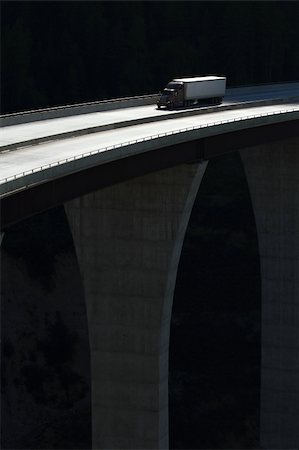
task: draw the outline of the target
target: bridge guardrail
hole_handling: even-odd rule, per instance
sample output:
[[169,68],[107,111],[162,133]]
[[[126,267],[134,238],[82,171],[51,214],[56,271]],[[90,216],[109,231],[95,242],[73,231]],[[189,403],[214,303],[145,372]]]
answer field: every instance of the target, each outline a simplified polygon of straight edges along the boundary
[[[70,131],[63,131],[56,134],[46,135],[9,144],[4,145],[0,145],[0,154],[3,152],[10,151],[31,145],[35,145],[46,142],[71,138],[113,129],[122,128],[128,126],[136,125],[140,123],[144,124],[157,121],[167,120],[174,117],[173,113],[164,111],[166,113],[162,116],[150,116],[141,118],[129,119],[117,122],[102,125],[90,126]],[[214,105],[205,106],[198,109],[178,109],[175,114],[175,118],[192,116],[215,112],[259,106],[263,106],[275,104],[282,102],[290,103],[294,101],[299,101],[299,96],[295,97],[269,99],[255,100],[247,100],[240,103],[235,103],[233,102],[228,104],[224,103],[216,106]]]
[[[38,121],[53,118],[58,118],[107,110],[132,106],[138,106],[155,103],[158,97],[159,93],[149,94],[111,99],[106,99],[97,101],[51,107],[34,110],[11,113],[0,115],[0,126],[9,126],[24,123],[29,123],[33,121]],[[237,91],[245,88],[264,88],[268,86],[277,85],[285,86],[285,85],[298,83],[297,79],[296,81],[277,82],[256,84],[252,85],[227,86],[227,91],[228,95],[232,91],[238,92]]]
[[104,147],[67,158],[62,159],[45,165],[39,166],[30,170],[20,172],[11,176],[0,179],[0,184],[8,183],[22,177],[54,167],[91,156],[101,152],[129,146],[130,145],[135,144],[168,136],[201,129],[219,125],[259,118],[276,115],[287,114],[295,112],[299,112],[299,106],[298,108],[294,108],[258,114],[252,115],[248,115],[244,117],[217,121],[207,124],[203,124],[196,126],[183,128],[167,132],[151,135],[138,139],[127,141],[122,143]]
[[137,96],[103,100],[92,102],[81,103],[47,108],[35,110],[11,113],[0,116],[0,121],[1,127],[15,125],[25,123],[29,123],[33,121],[40,121],[50,119],[66,117],[80,114],[84,114],[134,106],[140,106],[155,103],[158,97],[158,94],[149,94]]

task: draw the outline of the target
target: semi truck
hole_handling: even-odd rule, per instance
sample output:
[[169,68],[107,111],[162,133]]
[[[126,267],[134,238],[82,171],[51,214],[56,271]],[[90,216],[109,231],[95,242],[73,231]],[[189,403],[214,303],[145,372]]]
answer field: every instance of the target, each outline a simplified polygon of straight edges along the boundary
[[187,107],[193,105],[220,104],[225,94],[226,84],[226,77],[214,76],[204,76],[198,77],[179,78],[174,79],[164,88],[157,103],[157,107],[165,106],[166,108],[171,109],[177,107]]

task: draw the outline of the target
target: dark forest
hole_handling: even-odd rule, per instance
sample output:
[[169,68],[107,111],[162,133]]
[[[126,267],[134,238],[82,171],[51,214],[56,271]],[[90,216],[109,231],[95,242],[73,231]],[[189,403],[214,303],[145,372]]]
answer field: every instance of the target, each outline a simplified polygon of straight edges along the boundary
[[229,86],[294,80],[298,77],[299,63],[298,45],[299,35],[298,26],[299,6],[298,2],[220,2],[146,1],[50,2],[4,2],[2,9],[2,113],[59,105],[158,92],[174,76],[214,74],[223,74],[227,76]]

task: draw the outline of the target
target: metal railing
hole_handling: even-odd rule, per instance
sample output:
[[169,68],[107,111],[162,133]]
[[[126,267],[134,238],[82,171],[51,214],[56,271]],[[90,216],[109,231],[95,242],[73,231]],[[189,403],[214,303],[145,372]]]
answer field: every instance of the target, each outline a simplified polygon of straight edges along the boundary
[[[28,115],[34,113],[40,113],[47,112],[56,111],[73,108],[87,106],[92,106],[101,105],[119,102],[124,102],[134,100],[142,99],[146,100],[148,99],[155,98],[160,94],[156,93],[152,93],[150,94],[144,94],[133,96],[115,98],[105,99],[87,102],[69,104],[65,105],[59,105],[37,109],[7,113],[2,115],[0,115],[0,119],[4,118]],[[251,87],[263,87],[275,85],[281,85],[294,84],[299,83],[299,80],[292,80],[290,81],[285,81],[269,82],[249,84],[239,85],[227,85],[227,89],[235,89]]]
[[[91,112],[96,112],[98,108],[106,110],[106,108],[113,109],[118,106],[128,104],[129,107],[130,102],[144,101],[147,105],[149,101],[154,103],[159,94],[157,93],[153,93],[151,94],[147,94],[132,96],[100,100],[96,101],[54,106],[40,109],[36,109],[27,111],[15,112],[0,115],[0,126],[8,126],[13,125],[16,119],[16,124],[21,123],[27,123],[33,120],[44,120],[48,118],[58,118],[65,117],[64,112],[67,116],[76,115],[80,109],[80,114],[83,114]],[[270,87],[273,85],[282,85],[280,86],[290,85],[298,83],[298,80],[291,80],[293,81],[259,83],[247,85],[227,86],[227,91],[228,95],[232,90],[238,90],[250,87],[252,88],[259,87]],[[47,117],[50,113],[51,117]],[[31,120],[32,116],[34,119]]]
[[107,104],[111,104],[119,102],[127,102],[133,100],[145,100],[157,97],[159,94],[147,94],[143,95],[140,95],[128,97],[124,97],[108,99],[99,100],[90,102],[74,103],[75,104],[60,105],[49,107],[44,108],[25,111],[14,112],[0,115],[0,119],[2,119],[10,117],[23,116],[35,113],[56,112],[54,111],[65,110],[73,108],[89,106],[98,106]]
[[144,95],[111,99],[107,99],[98,101],[65,105],[58,106],[34,110],[10,113],[8,114],[0,115],[0,127],[10,126],[37,121],[62,118],[80,114],[86,114],[123,108],[133,106],[137,106],[155,103],[158,97],[156,94],[147,94],[149,95]]
[[295,112],[299,112],[299,106],[298,108],[294,108],[252,115],[248,115],[244,117],[233,118],[190,127],[182,128],[179,129],[147,136],[142,138],[132,140],[104,147],[67,158],[63,159],[25,171],[0,179],[0,185],[34,173],[53,168],[54,167],[88,157],[107,151],[129,146],[147,141],[158,139],[165,137],[188,132],[230,123],[237,122],[265,117],[292,113]]

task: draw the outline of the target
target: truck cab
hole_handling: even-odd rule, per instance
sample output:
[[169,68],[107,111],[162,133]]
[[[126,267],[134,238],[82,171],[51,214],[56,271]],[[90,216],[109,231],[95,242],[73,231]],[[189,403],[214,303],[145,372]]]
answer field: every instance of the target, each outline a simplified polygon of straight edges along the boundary
[[164,106],[168,108],[172,108],[175,105],[183,105],[184,100],[184,96],[183,92],[184,88],[183,82],[171,82],[167,84],[167,85],[163,90],[159,99],[157,103],[159,110],[161,106]]

